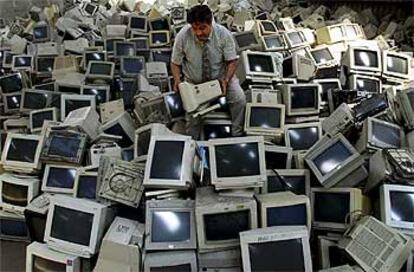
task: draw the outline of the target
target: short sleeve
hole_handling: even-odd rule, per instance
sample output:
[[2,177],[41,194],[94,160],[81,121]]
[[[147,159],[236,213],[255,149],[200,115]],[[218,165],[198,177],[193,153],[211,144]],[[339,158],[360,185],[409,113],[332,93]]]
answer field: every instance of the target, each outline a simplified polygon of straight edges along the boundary
[[223,52],[225,61],[229,61],[234,60],[238,58],[236,50],[236,45],[232,34],[228,31],[226,31],[224,37],[224,48]]
[[176,40],[175,38],[173,49],[171,58],[171,62],[177,65],[182,65],[182,64],[184,57],[184,39],[183,35],[177,35]]

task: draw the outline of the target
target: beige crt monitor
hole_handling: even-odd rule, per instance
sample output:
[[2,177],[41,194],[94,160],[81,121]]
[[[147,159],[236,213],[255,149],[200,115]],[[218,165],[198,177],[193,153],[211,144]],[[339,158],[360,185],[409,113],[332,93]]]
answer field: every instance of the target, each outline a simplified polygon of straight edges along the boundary
[[220,82],[217,80],[213,80],[204,83],[195,85],[187,82],[183,82],[179,84],[180,95],[181,97],[184,109],[188,112],[193,112],[197,110],[200,106],[219,97],[222,93]]

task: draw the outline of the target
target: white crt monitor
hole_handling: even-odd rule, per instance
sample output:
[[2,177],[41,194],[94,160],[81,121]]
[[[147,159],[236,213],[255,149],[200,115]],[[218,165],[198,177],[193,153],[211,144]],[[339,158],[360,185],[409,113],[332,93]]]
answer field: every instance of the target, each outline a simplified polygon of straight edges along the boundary
[[144,272],[156,272],[167,271],[176,272],[180,271],[191,272],[198,272],[197,257],[195,251],[188,250],[186,251],[178,251],[160,252],[156,252],[146,253],[144,260],[143,265]]
[[348,83],[349,89],[368,92],[377,93],[382,93],[382,88],[381,79],[376,77],[367,76],[355,74],[352,74],[348,79]]
[[61,195],[54,195],[50,200],[50,204],[46,224],[44,239],[47,244],[51,249],[80,256],[85,258],[89,258],[98,252],[105,229],[110,223],[112,216],[111,210],[108,206],[88,200]]
[[245,50],[256,50],[260,48],[260,44],[257,40],[256,33],[253,31],[246,31],[242,32],[232,33],[237,46],[237,51],[241,52]]
[[140,161],[145,160],[146,160],[150,143],[151,137],[157,135],[168,135],[173,133],[163,124],[158,123],[154,123],[152,124],[146,125],[137,129],[135,132],[134,151],[134,158],[135,158]]
[[275,104],[277,105],[262,103],[247,103],[246,106],[244,131],[249,135],[278,135],[283,133],[285,120],[285,106],[281,104]]
[[400,185],[389,184],[385,184],[380,187],[380,199],[381,221],[391,227],[399,229],[404,232],[411,233],[414,231],[414,217],[412,212],[414,205],[414,189],[412,186]]
[[36,242],[32,242],[26,249],[26,272],[47,271],[54,271],[77,272],[81,272],[81,258],[77,256],[60,252],[53,250],[49,249],[47,245],[42,243]]
[[320,108],[320,102],[321,86],[318,84],[292,84],[290,85],[283,85],[283,97],[284,103],[286,107],[286,116],[315,115],[319,114]]
[[53,121],[58,121],[58,112],[57,108],[52,107],[54,108],[47,108],[39,110],[30,111],[29,115],[29,119],[30,129],[32,133],[41,131],[44,121],[48,120]]
[[60,193],[73,194],[75,177],[76,177],[77,169],[76,167],[60,165],[55,165],[47,164],[43,175],[42,186],[42,191],[52,193]]
[[279,34],[274,34],[270,35],[262,36],[261,39],[264,50],[265,51],[282,51],[286,49],[286,43],[283,35]]
[[233,184],[238,185],[247,182],[254,183],[260,187],[262,183],[266,178],[265,152],[264,147],[264,141],[263,137],[255,137],[243,137],[224,139],[216,139],[209,141],[211,144],[209,149],[211,176],[211,181],[217,188],[226,184]]
[[335,59],[333,54],[328,46],[323,46],[325,47],[320,47],[310,50],[310,54],[316,65],[316,66],[321,67],[330,66],[334,66],[338,64]]
[[300,225],[307,226],[309,231],[311,227],[311,212],[310,201],[308,197],[304,195],[297,195],[289,191],[285,192],[279,192],[266,194],[256,195],[256,198],[258,202],[258,207],[260,214],[260,223],[261,227],[284,226],[295,226]]
[[151,200],[146,202],[146,235],[145,249],[149,251],[152,250],[167,250],[196,249],[196,237],[195,218],[194,201],[190,200]]
[[192,170],[195,151],[195,144],[191,137],[178,135],[176,136],[153,136],[150,141],[143,184],[147,187],[164,188],[186,188],[192,181]]
[[91,79],[93,79],[112,80],[114,76],[115,66],[115,64],[111,62],[97,61],[89,61],[88,66],[88,68],[86,74],[86,78]]
[[305,195],[310,197],[310,174],[309,170],[305,169],[279,169],[277,170],[273,169],[271,170],[267,170],[267,181],[265,181],[264,185],[261,189],[261,193],[263,194],[289,191],[295,194],[300,195]]
[[308,123],[288,125],[285,126],[285,146],[292,147],[293,151],[306,151],[316,143],[322,136],[322,127],[320,122],[311,122],[313,123]]
[[0,206],[4,211],[8,211],[17,213],[22,214],[26,207],[30,202],[33,199],[38,195],[40,182],[38,179],[18,178],[20,177],[11,174],[5,173],[0,176]]
[[292,30],[283,33],[289,47],[290,48],[294,48],[302,46],[308,45],[308,43],[302,31],[296,30]]
[[246,51],[241,52],[241,60],[238,65],[237,74],[240,80],[242,81],[248,77],[269,78],[282,77],[282,54],[275,52],[262,52],[246,50]]
[[335,231],[343,231],[348,227],[354,217],[350,216],[357,211],[369,212],[369,200],[364,196],[362,194],[361,190],[356,188],[332,188],[328,189],[320,188],[311,188],[312,216],[314,228]]
[[312,261],[310,251],[309,238],[309,234],[306,226],[276,226],[247,231],[240,233],[240,242],[243,266],[243,272],[260,271],[297,271],[312,272]]
[[401,78],[408,79],[412,73],[412,68],[411,64],[412,58],[404,54],[388,51],[383,51],[382,54],[383,65],[382,70],[384,76]]
[[342,63],[349,69],[347,73],[353,73],[372,74],[376,75],[380,74],[382,70],[382,66],[381,55],[379,48],[359,47],[353,47],[349,46],[342,59]]
[[345,41],[351,41],[359,39],[364,39],[365,35],[361,28],[358,24],[338,24],[336,25],[327,26],[317,29],[315,32],[318,44],[332,44]]

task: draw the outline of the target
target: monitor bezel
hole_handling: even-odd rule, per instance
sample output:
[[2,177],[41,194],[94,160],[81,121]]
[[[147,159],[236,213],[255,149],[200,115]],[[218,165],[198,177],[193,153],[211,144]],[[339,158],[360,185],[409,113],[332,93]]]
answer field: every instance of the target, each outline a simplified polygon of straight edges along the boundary
[[79,172],[79,168],[75,166],[70,166],[55,164],[47,164],[46,163],[42,181],[41,189],[43,192],[52,193],[72,194],[73,194],[74,190],[74,182],[72,188],[62,188],[47,186],[47,181],[49,176],[50,170],[50,168],[72,169],[76,170],[76,174],[78,170]]
[[[312,83],[305,83],[301,84],[285,85],[283,87],[283,97],[284,103],[286,106],[286,116],[294,116],[311,115],[315,115],[319,114],[320,110],[321,97],[322,89],[321,85]],[[296,88],[296,87],[300,88],[305,87],[315,88],[316,86],[316,93],[314,93],[314,96],[316,100],[316,107],[314,108],[306,108],[292,109],[291,102],[291,92],[292,88]]]
[[143,263],[143,272],[151,272],[151,267],[175,266],[180,265],[191,264],[191,272],[197,272],[197,259],[195,251],[170,251],[168,252],[154,252],[146,253]]
[[[112,80],[114,76],[115,69],[115,65],[113,62],[95,61],[89,61],[88,66],[86,73],[86,78],[91,79],[95,79]],[[109,75],[97,74],[92,74],[91,71],[92,65],[94,65],[95,64],[103,64],[111,66],[111,70]]]
[[[290,139],[289,134],[289,129],[304,128],[306,128],[317,127],[318,131],[318,138],[316,142],[315,143],[321,139],[322,137],[322,125],[320,121],[316,122],[314,122],[298,124],[293,124],[285,125],[285,129],[284,134],[285,145],[288,147],[291,147]],[[305,151],[309,149],[302,150],[304,149],[293,149],[293,146],[292,148],[293,152],[295,153]]]
[[[382,51],[382,55],[383,65],[382,69],[383,75],[400,78],[406,79],[410,78],[412,73],[411,58],[407,55],[396,52],[388,51]],[[387,62],[388,57],[395,57],[404,58],[407,62],[407,74],[405,74],[394,72],[388,71]]]
[[[82,12],[83,10],[86,15],[87,16],[91,16],[92,18],[99,9],[99,6],[94,4],[91,2],[84,2],[83,6],[82,7]],[[87,5],[94,6],[94,10],[91,15],[88,11],[87,13],[86,9]]]
[[[287,157],[286,162],[286,167],[285,169],[281,169],[279,170],[291,169],[291,165],[293,153],[293,149],[291,147],[275,145],[267,145],[267,143],[264,147],[265,151],[265,155],[267,151],[268,152],[281,153],[286,153]],[[270,170],[272,169],[268,169],[266,170]]]
[[[147,16],[139,15],[133,15],[131,14],[128,19],[128,29],[131,31],[147,33],[148,31],[148,18]],[[138,18],[146,20],[144,25],[145,25],[144,29],[136,28],[132,28],[131,26],[131,22],[132,18]]]
[[286,240],[297,239],[302,239],[302,249],[304,260],[305,272],[312,272],[312,262],[310,248],[308,229],[304,226],[278,226],[276,227],[270,227],[247,231],[240,233],[240,243],[243,267],[243,271],[247,272],[251,272],[251,264],[249,251],[248,247],[250,243],[257,243],[274,242]]
[[52,108],[47,108],[38,110],[34,110],[30,111],[29,116],[29,124],[30,130],[32,133],[36,133],[41,131],[43,126],[35,128],[33,126],[33,115],[38,114],[36,113],[41,113],[49,111],[52,111],[52,116],[53,116],[51,121],[58,121],[58,109],[54,107],[50,107]]
[[[80,178],[82,176],[89,176],[98,178],[98,172],[90,171],[86,171],[85,168],[79,168],[77,172],[76,171],[76,176],[74,181],[73,196],[75,198],[80,198],[82,197],[79,197],[78,193]],[[95,200],[99,199],[97,197],[98,190],[97,189],[98,181],[97,179],[96,188],[96,192],[94,200]],[[88,198],[81,198],[83,199],[87,199]]]
[[[245,131],[247,135],[252,134],[252,135],[256,134],[263,135],[270,135],[277,136],[283,133],[285,125],[285,105],[281,104],[276,104],[256,103],[247,103],[246,106],[245,112],[245,116],[244,131]],[[279,109],[280,111],[280,127],[278,128],[270,128],[254,127],[250,126],[250,124],[251,112],[252,108],[266,108]]]
[[[17,55],[18,54],[11,52],[13,51],[6,51],[2,52],[4,53],[2,66],[3,68],[7,68],[11,69],[13,66],[13,56]],[[11,57],[11,61],[9,64],[7,61],[6,55],[7,55],[10,54],[12,58]]]
[[[135,77],[140,74],[145,74],[145,67],[146,69],[145,61],[145,57],[141,56],[123,56],[121,57],[120,58],[120,66],[121,74],[126,77]],[[128,59],[141,60],[143,67],[140,73],[129,73],[125,71],[124,66],[125,59]]]
[[88,95],[68,94],[62,94],[61,97],[61,121],[63,122],[69,113],[70,112],[66,113],[66,101],[69,100],[87,101],[91,102],[89,106],[93,108],[91,109],[96,109],[96,100],[95,95]]
[[[196,235],[195,218],[195,204],[193,200],[151,200],[146,202],[145,241],[145,246],[146,250],[173,250],[192,249],[196,249],[197,243]],[[152,234],[152,224],[153,222],[152,217],[153,213],[160,211],[183,212],[190,212],[190,236],[189,240],[176,242],[154,242],[151,240]]]
[[[305,195],[310,198],[311,194],[310,179],[310,171],[307,169],[275,169],[276,173],[272,170],[267,170],[267,177],[272,176],[277,176],[277,173],[280,177],[289,176],[294,176],[292,177],[300,176],[304,176],[305,182]],[[261,189],[261,194],[266,194],[271,192],[268,192],[268,186],[269,180],[267,179],[264,183],[263,187]]]
[[66,268],[66,272],[81,272],[81,258],[77,256],[72,255],[49,249],[47,245],[42,243],[34,242],[27,246],[26,253],[26,271],[32,271],[33,263],[33,256],[38,256],[44,259],[50,260],[64,264],[65,264]]
[[[34,68],[34,56],[32,55],[15,55],[13,56],[12,65],[12,71],[17,72],[23,71],[28,72],[33,72]],[[24,66],[16,67],[15,63],[17,58],[21,58],[19,57],[23,57],[25,58],[29,57],[30,59],[30,66]]]
[[[12,169],[16,168],[20,171],[27,171],[31,172],[40,168],[40,155],[42,150],[43,142],[43,137],[36,135],[27,135],[15,133],[11,133],[9,132],[6,139],[3,150],[1,158],[1,162],[6,170],[7,168]],[[16,161],[7,160],[7,156],[11,143],[13,139],[35,140],[38,142],[34,157],[34,162],[32,163]]]
[[[192,167],[194,148],[195,147],[191,137],[187,136],[175,135],[168,136],[162,135],[151,135],[151,138],[147,156],[147,160],[143,184],[145,187],[152,188],[187,188],[188,186],[187,182],[192,180],[192,171],[188,168]],[[178,180],[170,179],[150,178],[152,165],[154,163],[153,158],[156,141],[184,142],[184,146],[183,150],[182,159],[180,179]]]
[[10,174],[5,173],[5,174],[0,175],[0,206],[3,211],[7,212],[16,213],[22,215],[25,210],[27,206],[20,206],[11,204],[4,202],[3,197],[2,191],[4,182],[14,185],[23,186],[27,187],[27,205],[39,194],[40,182],[38,179],[30,179],[24,178]]
[[[167,46],[169,45],[171,41],[170,38],[170,33],[169,31],[161,30],[159,31],[149,31],[149,44],[150,48],[155,48]],[[167,38],[165,43],[154,43],[153,40],[153,35],[157,35],[155,34],[165,34]]]

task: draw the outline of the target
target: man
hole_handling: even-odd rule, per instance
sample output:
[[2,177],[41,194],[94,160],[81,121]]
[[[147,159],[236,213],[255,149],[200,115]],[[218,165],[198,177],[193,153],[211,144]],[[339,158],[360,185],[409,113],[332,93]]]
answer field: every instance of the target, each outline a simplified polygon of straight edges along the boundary
[[[181,82],[181,72],[183,73],[185,81],[195,84],[199,84],[211,80],[217,79],[220,81],[223,94],[226,98],[230,111],[232,122],[232,136],[241,136],[243,133],[243,127],[246,98],[237,78],[234,74],[237,67],[237,56],[235,43],[232,34],[224,27],[213,22],[213,16],[211,11],[207,5],[196,5],[189,12],[187,18],[188,25],[184,26],[181,31],[177,34],[172,52],[171,65],[172,74],[174,79],[173,90],[178,93],[178,86]],[[196,123],[198,121],[191,118],[187,122],[187,132],[197,139],[199,131],[195,131]]]

